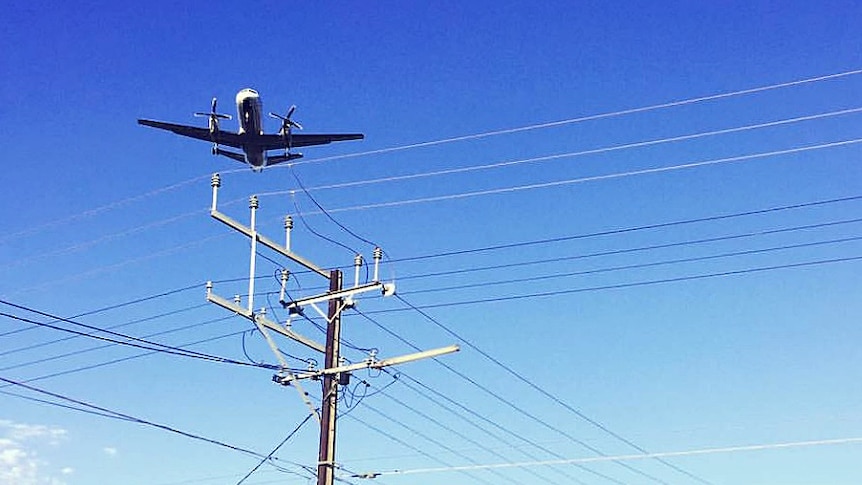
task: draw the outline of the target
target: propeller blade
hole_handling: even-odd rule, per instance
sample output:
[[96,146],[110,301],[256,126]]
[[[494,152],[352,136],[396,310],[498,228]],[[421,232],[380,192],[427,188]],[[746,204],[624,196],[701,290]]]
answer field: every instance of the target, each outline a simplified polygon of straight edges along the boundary
[[213,97],[211,104],[211,111],[214,115],[216,113],[217,107],[217,97]]
[[289,109],[286,115],[286,118],[290,119],[297,107],[296,105],[292,105]]

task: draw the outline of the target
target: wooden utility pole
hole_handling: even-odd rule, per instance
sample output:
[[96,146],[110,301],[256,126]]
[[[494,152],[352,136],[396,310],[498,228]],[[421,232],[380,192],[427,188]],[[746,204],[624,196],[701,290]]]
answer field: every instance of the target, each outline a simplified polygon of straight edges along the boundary
[[[217,206],[221,177],[216,173],[211,178],[212,194],[211,217],[250,238],[251,244],[247,305],[242,305],[242,297],[238,294],[232,301],[214,293],[214,285],[210,280],[205,287],[207,300],[251,321],[261,333],[281,366],[271,380],[279,384],[294,387],[311,412],[320,422],[320,429],[317,485],[334,485],[336,465],[335,452],[338,386],[346,386],[351,372],[366,369],[379,369],[456,352],[460,349],[456,345],[379,360],[374,352],[361,362],[343,365],[340,358],[341,318],[343,310],[355,306],[355,296],[376,290],[384,297],[395,294],[394,283],[384,284],[379,278],[379,268],[383,253],[380,248],[375,248],[373,254],[373,277],[371,281],[359,282],[363,258],[358,254],[354,260],[353,287],[344,288],[342,270],[325,270],[293,251],[291,247],[291,231],[294,223],[289,215],[285,219],[285,243],[281,244],[259,233],[256,226],[256,214],[260,203],[256,196],[250,197],[251,225],[247,226],[219,211]],[[329,279],[329,288],[327,293],[291,299],[286,290],[289,273],[286,268],[281,271],[281,289],[279,302],[288,313],[287,322],[272,321],[266,315],[265,309],[255,310],[254,303],[257,252],[260,246],[270,249],[310,272]],[[324,367],[294,374],[272,335],[283,336],[317,352],[324,352]],[[316,305],[328,302],[326,341],[324,346],[292,330],[290,323],[291,315],[302,314],[304,308],[312,308],[321,318],[324,312]],[[304,379],[322,380],[321,408],[318,412],[299,382]]]
[[[339,378],[340,374],[324,374],[322,381],[322,393],[318,471],[317,485],[333,485],[334,477],[336,425]],[[336,298],[328,301],[327,333],[325,347],[325,369],[331,369],[339,366],[342,299]],[[342,274],[340,270],[332,270],[330,274],[329,292],[334,293],[342,290]]]

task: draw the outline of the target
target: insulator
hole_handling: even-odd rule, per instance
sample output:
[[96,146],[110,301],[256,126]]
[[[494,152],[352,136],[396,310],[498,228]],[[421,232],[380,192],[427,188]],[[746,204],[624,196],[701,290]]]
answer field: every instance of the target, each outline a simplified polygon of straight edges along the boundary
[[250,197],[249,202],[249,208],[253,209],[257,209],[259,207],[258,196],[254,195]]
[[285,229],[289,229],[288,230],[293,228],[293,218],[289,215],[284,218],[284,225]]
[[220,187],[221,185],[221,179],[219,174],[218,173],[214,173],[211,178],[211,186],[214,187]]
[[376,247],[373,251],[373,258],[376,262],[383,258],[382,257],[383,253],[382,249],[380,247]]

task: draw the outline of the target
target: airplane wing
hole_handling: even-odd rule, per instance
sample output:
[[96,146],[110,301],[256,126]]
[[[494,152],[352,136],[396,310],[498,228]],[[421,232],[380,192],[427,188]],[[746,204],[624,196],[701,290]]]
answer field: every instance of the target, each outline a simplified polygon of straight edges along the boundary
[[[139,124],[169,131],[180,135],[220,144],[236,148],[242,148],[242,138],[239,134],[220,130],[212,137],[208,128],[195,127],[191,126],[175,124],[144,119],[138,119]],[[280,139],[277,135],[273,135]],[[296,139],[296,134],[293,138]]]
[[[364,134],[291,134],[292,147],[296,148],[308,146],[328,144],[332,142],[352,140],[359,140],[364,138]],[[267,150],[287,148],[287,144],[285,138],[280,135],[274,134],[269,134],[260,136],[260,144]]]

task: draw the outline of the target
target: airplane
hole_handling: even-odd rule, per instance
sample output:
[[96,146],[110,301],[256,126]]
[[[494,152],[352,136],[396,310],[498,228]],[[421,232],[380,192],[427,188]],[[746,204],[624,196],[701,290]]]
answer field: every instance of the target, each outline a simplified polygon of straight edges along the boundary
[[[264,167],[301,158],[303,154],[292,152],[292,148],[326,144],[336,141],[357,140],[365,138],[363,134],[293,134],[293,128],[302,129],[301,125],[291,118],[297,106],[291,106],[285,115],[270,112],[269,116],[281,120],[282,126],[277,134],[264,134],[262,124],[262,103],[258,92],[249,88],[239,90],[236,96],[237,111],[239,120],[239,129],[237,133],[221,130],[219,124],[220,119],[231,119],[230,115],[217,113],[217,99],[213,97],[209,113],[193,113],[196,116],[209,118],[208,128],[189,126],[138,118],[138,124],[165,130],[184,136],[213,142],[212,154],[224,156],[248,165],[255,171],[261,171]],[[284,149],[284,155],[268,155],[266,151]],[[221,149],[220,145],[241,149],[242,153]]]

